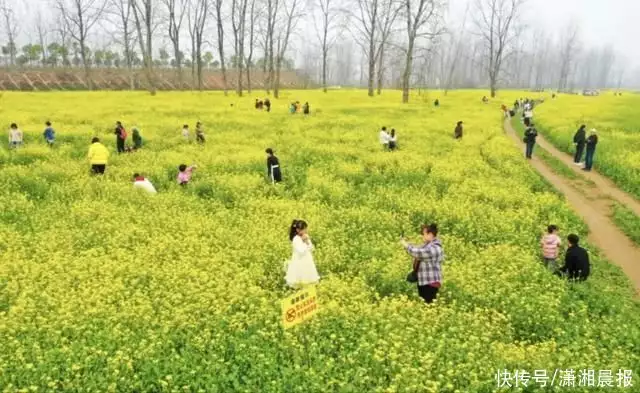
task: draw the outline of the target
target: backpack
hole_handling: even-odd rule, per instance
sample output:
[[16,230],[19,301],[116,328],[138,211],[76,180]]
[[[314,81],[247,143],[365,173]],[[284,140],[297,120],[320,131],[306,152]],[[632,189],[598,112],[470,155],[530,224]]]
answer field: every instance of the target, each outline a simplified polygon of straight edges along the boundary
[[128,135],[125,128],[123,127],[121,127],[121,139],[126,140]]

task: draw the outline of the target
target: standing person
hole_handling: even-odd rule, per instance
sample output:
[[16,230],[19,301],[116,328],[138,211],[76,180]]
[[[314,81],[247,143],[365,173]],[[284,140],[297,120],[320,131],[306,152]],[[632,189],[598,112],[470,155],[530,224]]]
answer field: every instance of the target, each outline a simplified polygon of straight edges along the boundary
[[146,178],[137,173],[136,172],[133,176],[134,181],[133,186],[135,188],[142,189],[148,192],[148,193],[155,194],[157,193],[157,191],[151,182]]
[[525,126],[529,126],[531,123],[533,116],[533,112],[530,106],[528,108],[525,103],[524,119]]
[[582,281],[587,279],[590,274],[590,264],[588,252],[583,248],[579,246],[579,237],[574,234],[570,234],[567,239],[569,247],[566,252],[565,259],[565,265],[561,268],[559,272],[565,275],[568,279]]
[[576,150],[574,158],[574,162],[576,165],[580,165],[585,147],[586,143],[586,125],[582,124],[577,131],[574,136],[573,141],[576,146]]
[[190,134],[189,127],[187,124],[184,124],[182,129],[181,134],[184,140],[188,142],[190,138]]
[[531,160],[537,136],[537,130],[535,129],[534,124],[530,123],[530,124],[525,131],[524,136],[524,141],[526,144],[526,158]]
[[310,111],[310,107],[308,102],[305,102],[304,106],[303,104],[303,114],[305,115],[309,115]]
[[9,135],[9,140],[10,148],[16,149],[22,146],[23,144],[23,132],[19,129],[17,124],[13,122],[10,126]]
[[547,229],[547,234],[543,236],[540,243],[542,248],[543,256],[545,264],[549,270],[555,271],[557,269],[557,265],[556,261],[558,257],[559,252],[559,248],[561,245],[561,241],[559,236],[557,235],[558,231],[558,227],[555,225],[549,225]]
[[289,112],[290,110],[290,114],[295,114],[296,112],[296,106],[295,102],[292,102],[290,105]]
[[177,180],[178,184],[182,186],[186,186],[190,181],[192,176],[193,170],[195,170],[198,166],[194,165],[187,167],[187,165],[183,164],[182,163],[179,167],[179,172],[177,176]]
[[273,184],[281,182],[282,178],[280,166],[278,158],[276,157],[272,148],[267,148],[265,151],[267,155],[267,173],[268,177]]
[[392,129],[390,134],[389,137],[389,141],[388,146],[389,150],[395,150],[397,147],[397,138],[395,129]]
[[103,175],[105,172],[106,166],[108,162],[109,154],[110,154],[107,148],[100,142],[99,138],[93,137],[91,145],[88,152],[88,158],[90,162],[91,166],[92,173],[96,175]]
[[141,148],[143,143],[142,137],[141,137],[139,129],[137,127],[133,127],[132,130],[132,139],[134,144],[133,149],[136,150]]
[[439,99],[436,99],[434,102],[434,106],[437,107],[439,107],[440,104]]
[[117,153],[121,153],[125,152],[125,142],[127,137],[127,133],[124,127],[120,121],[117,121],[115,130],[114,134],[116,135],[117,149]]
[[264,103],[263,103],[265,107],[267,112],[270,112],[271,108],[271,103],[269,99],[267,98],[265,98]]
[[292,244],[292,257],[287,266],[285,280],[288,286],[293,288],[297,288],[301,286],[317,283],[320,278],[315,265],[312,254],[314,247],[307,232],[308,226],[306,222],[302,220],[294,220],[290,227],[289,237]]
[[520,104],[518,100],[516,99],[514,103],[514,109],[517,111],[519,108]]
[[262,103],[256,98],[255,101],[255,109],[260,109]]
[[454,138],[457,139],[462,139],[463,135],[463,123],[462,121],[458,121],[454,131]]
[[390,139],[390,135],[387,132],[387,128],[383,126],[379,134],[379,140],[384,150],[388,150],[389,146]]
[[50,121],[45,122],[46,127],[43,133],[43,135],[49,147],[53,147],[55,140],[55,132]]
[[596,129],[592,129],[589,136],[586,141],[586,149],[585,164],[584,171],[591,171],[593,164],[593,160],[595,153],[596,147],[598,143],[598,138]]
[[196,125],[196,135],[197,141],[198,143],[203,144],[205,143],[205,139],[204,130],[202,125],[200,121],[198,121]]
[[415,246],[410,244],[403,238],[400,243],[405,249],[414,259],[414,268],[417,278],[417,284],[419,296],[422,297],[427,304],[432,303],[436,297],[442,282],[442,264],[445,258],[444,250],[440,241],[437,237],[438,233],[438,229],[436,224],[422,225],[422,233],[424,244],[420,246]]

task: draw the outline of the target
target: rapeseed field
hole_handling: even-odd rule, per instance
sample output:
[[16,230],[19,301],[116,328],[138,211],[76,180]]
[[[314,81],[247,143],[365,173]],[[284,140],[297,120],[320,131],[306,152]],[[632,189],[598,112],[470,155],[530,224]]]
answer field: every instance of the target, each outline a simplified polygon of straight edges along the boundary
[[[498,388],[497,370],[547,371],[550,380],[555,370],[576,370],[575,392],[618,392],[618,371],[632,370],[635,385],[640,385],[640,311],[624,273],[593,254],[592,277],[581,285],[572,285],[553,277],[539,262],[539,239],[548,224],[559,225],[563,237],[571,231],[585,237],[586,227],[528,164],[503,131],[499,99],[484,106],[481,92],[415,93],[411,105],[401,105],[397,91],[370,99],[361,91],[286,91],[268,113],[252,109],[256,94],[241,98],[214,93],[162,93],[154,97],[139,93],[4,93],[0,113],[7,126],[15,121],[25,133],[25,147],[15,151],[0,149],[0,392],[439,392],[549,391],[531,381],[528,388]],[[291,256],[288,228],[294,218],[306,219],[316,248],[315,260],[322,279],[317,289],[320,311],[314,319],[290,330],[282,330],[279,300],[291,292],[284,285],[283,261]],[[412,262],[398,243],[403,231],[418,243],[420,223],[437,221],[447,256],[442,289],[436,304],[427,307],[405,278]],[[90,176],[86,152],[93,136],[100,137],[112,153],[105,177]],[[120,120],[128,130],[138,126],[145,141],[142,150],[116,156],[114,122]],[[577,387],[580,370],[612,370],[612,387]],[[274,186],[265,180],[265,148],[272,147],[280,159],[284,183]],[[185,142],[179,131],[186,122],[193,127],[198,120],[205,126],[206,145]],[[397,130],[399,151],[383,152],[377,137],[381,125]],[[151,196],[131,187],[134,171],[146,175],[159,191]],[[179,164],[198,164],[189,186],[175,184]],[[311,116],[288,114],[288,103],[297,100],[311,103]],[[57,131],[56,147],[47,147],[41,132],[49,119]],[[458,120],[466,123],[462,141],[451,138]],[[441,107],[433,108],[432,101],[439,96]],[[506,104],[521,93],[508,93]]]

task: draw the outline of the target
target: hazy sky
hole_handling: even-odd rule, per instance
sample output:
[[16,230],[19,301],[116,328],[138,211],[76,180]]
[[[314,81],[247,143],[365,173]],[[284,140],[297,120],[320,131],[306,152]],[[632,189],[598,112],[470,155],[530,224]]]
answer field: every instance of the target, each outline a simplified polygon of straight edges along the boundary
[[[591,46],[613,45],[617,51],[624,53],[633,64],[640,65],[640,22],[638,18],[640,14],[640,0],[527,0],[525,17],[528,25],[532,28],[542,28],[556,35],[571,21],[575,20],[581,28],[581,36],[584,42]],[[468,3],[474,5],[476,0],[449,0],[451,8],[451,19],[460,20]]]

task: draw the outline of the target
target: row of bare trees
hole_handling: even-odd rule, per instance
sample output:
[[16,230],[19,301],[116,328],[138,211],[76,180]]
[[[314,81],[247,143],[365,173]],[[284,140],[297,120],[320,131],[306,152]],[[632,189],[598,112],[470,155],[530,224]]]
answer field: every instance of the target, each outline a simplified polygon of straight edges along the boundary
[[[445,21],[446,0],[52,0],[55,28],[48,27],[39,13],[32,28],[39,44],[26,47],[30,64],[38,48],[42,53],[42,64],[46,64],[47,51],[56,50],[67,65],[68,47],[73,46],[91,87],[91,64],[89,44],[106,36],[123,54],[122,62],[129,71],[132,88],[134,84],[133,69],[141,63],[150,92],[155,94],[157,56],[169,56],[159,43],[168,42],[179,85],[203,88],[203,68],[212,60],[210,50],[215,49],[226,95],[230,68],[234,69],[233,80],[238,95],[252,91],[252,70],[261,69],[267,92],[279,96],[281,73],[287,55],[302,59],[302,72],[312,75],[325,92],[331,84],[354,84],[359,79],[367,87],[369,96],[382,93],[383,87],[392,86],[402,89],[402,102],[409,102],[411,87],[434,87],[445,88],[488,86],[493,97],[500,86],[569,89],[579,86],[594,87],[610,85],[614,79],[620,85],[625,74],[624,59],[609,49],[589,48],[581,44],[579,24],[571,23],[557,38],[539,29],[526,29],[522,16],[527,5],[526,0],[473,0],[467,9],[459,26]],[[5,37],[4,55],[14,64],[18,37],[18,15],[6,0],[0,0],[0,30]],[[191,84],[185,84],[185,68],[190,68]],[[46,44],[51,37],[62,44],[55,47]]]

